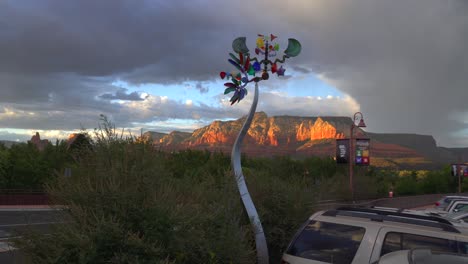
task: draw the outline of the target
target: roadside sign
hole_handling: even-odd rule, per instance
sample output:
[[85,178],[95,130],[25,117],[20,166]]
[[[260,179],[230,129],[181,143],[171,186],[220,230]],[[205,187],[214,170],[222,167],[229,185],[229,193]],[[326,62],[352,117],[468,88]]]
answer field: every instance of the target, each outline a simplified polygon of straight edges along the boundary
[[355,156],[355,163],[356,165],[367,166],[370,164],[370,139],[356,139]]
[[350,155],[349,152],[350,143],[349,145],[349,139],[336,139],[336,162],[339,164],[348,164]]
[[459,176],[468,177],[468,165],[466,164],[451,164],[451,172],[452,176]]

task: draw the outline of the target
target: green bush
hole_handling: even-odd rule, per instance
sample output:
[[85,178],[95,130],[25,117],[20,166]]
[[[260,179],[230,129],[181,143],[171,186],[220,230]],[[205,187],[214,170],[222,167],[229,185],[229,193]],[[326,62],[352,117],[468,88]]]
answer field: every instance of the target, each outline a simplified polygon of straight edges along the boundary
[[[230,166],[230,158],[224,154],[195,151],[182,151],[174,153],[158,152],[149,144],[135,142],[130,138],[117,138],[111,128],[111,133],[98,134],[91,147],[75,156],[72,178],[61,177],[47,184],[47,190],[57,204],[68,205],[63,217],[68,222],[53,229],[50,235],[44,236],[31,231],[15,242],[22,250],[32,263],[256,263],[254,236],[249,222],[244,211]],[[277,262],[295,231],[310,216],[314,196],[307,179],[294,173],[290,175],[281,170],[271,173],[271,167],[275,162],[264,160],[254,161],[244,157],[247,182],[260,215],[269,245],[272,263]],[[300,163],[285,159],[283,166],[301,167]]]
[[446,174],[442,171],[432,171],[434,172],[429,172],[423,179],[420,184],[422,193],[449,193],[451,190],[451,180],[453,180],[453,176],[449,175],[451,174]]
[[417,180],[416,175],[410,175],[406,176],[403,176],[398,179],[396,183],[395,190],[395,195],[412,195],[419,194],[421,193],[420,189],[420,185],[419,185]]

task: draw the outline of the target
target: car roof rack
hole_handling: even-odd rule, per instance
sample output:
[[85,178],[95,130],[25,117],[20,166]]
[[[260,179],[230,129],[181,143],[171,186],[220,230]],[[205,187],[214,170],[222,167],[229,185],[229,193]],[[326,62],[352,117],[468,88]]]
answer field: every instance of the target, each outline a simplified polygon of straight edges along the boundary
[[377,210],[382,210],[387,211],[400,213],[404,213],[415,212],[416,210],[407,209],[403,208],[385,207],[375,206],[371,206],[369,207],[363,207],[366,208],[371,208]]
[[451,199],[450,203],[448,204],[452,204],[458,202],[467,202],[468,200],[468,198],[454,198],[456,199]]
[[451,199],[451,203],[453,201],[464,201],[468,200],[468,197],[459,197],[455,198],[448,198]]
[[367,208],[370,208],[380,210],[391,211],[399,213],[408,213],[412,215],[416,213],[422,213],[417,215],[425,215],[429,216],[442,217],[441,213],[434,212],[428,211],[417,210],[400,208],[387,207],[371,206]]
[[451,222],[446,219],[434,216],[430,216],[420,215],[398,212],[399,211],[394,212],[386,210],[380,210],[368,208],[352,207],[340,207],[333,210],[329,210],[322,214],[325,216],[336,216],[338,215],[365,218],[369,219],[372,221],[376,221],[381,222],[386,221],[403,223],[431,227],[440,228],[446,231],[456,233],[462,233],[457,229],[455,228]]

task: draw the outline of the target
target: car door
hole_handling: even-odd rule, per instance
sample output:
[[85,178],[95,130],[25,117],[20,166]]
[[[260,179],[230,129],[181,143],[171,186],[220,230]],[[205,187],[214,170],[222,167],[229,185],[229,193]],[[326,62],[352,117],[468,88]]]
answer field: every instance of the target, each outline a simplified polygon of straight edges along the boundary
[[416,248],[429,248],[434,251],[440,252],[457,253],[458,251],[458,245],[454,234],[446,232],[438,232],[415,229],[392,227],[382,227],[380,230],[373,248],[370,264],[376,262],[381,256],[391,252]]
[[457,236],[458,246],[459,252],[458,253],[463,255],[467,255],[468,257],[468,237],[465,235],[459,235]]

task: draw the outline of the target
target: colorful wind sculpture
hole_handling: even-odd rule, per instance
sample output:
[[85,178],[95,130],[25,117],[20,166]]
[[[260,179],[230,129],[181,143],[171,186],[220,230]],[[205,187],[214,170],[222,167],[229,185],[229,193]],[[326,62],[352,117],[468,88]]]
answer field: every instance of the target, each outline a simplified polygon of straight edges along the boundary
[[[220,77],[231,81],[224,84],[227,88],[225,89],[224,94],[234,93],[230,100],[231,105],[242,100],[247,94],[246,85],[251,82],[258,82],[269,79],[269,71],[274,74],[275,73],[279,76],[284,76],[286,70],[285,70],[282,65],[278,68],[279,64],[284,63],[287,58],[298,56],[301,50],[301,46],[300,42],[293,38],[288,39],[288,46],[281,59],[276,58],[273,62],[269,58],[276,57],[280,48],[279,44],[272,42],[277,38],[275,35],[265,36],[259,34],[256,43],[255,54],[263,57],[261,60],[256,57],[250,57],[249,50],[246,45],[246,37],[240,37],[235,39],[232,44],[233,49],[237,55],[229,52],[230,58],[228,60],[238,71],[224,72],[220,72]],[[261,73],[261,76],[255,76]],[[250,78],[249,76],[254,76]]]
[[288,39],[288,46],[281,59],[275,58],[280,48],[278,44],[273,42],[277,37],[272,34],[269,36],[259,34],[256,43],[255,54],[260,57],[251,57],[246,44],[246,37],[240,37],[235,39],[231,45],[235,53],[229,53],[230,57],[228,61],[237,69],[231,72],[226,71],[220,72],[220,78],[230,80],[223,85],[227,87],[223,94],[234,93],[230,99],[231,105],[244,99],[248,92],[246,86],[251,82],[255,82],[255,90],[254,99],[250,111],[244,124],[235,141],[231,155],[231,164],[237,181],[237,185],[245,208],[248,216],[254,229],[258,263],[261,264],[268,264],[269,260],[268,251],[265,235],[256,209],[247,188],[241,165],[241,155],[240,148],[244,137],[250,127],[258,102],[258,83],[263,80],[269,80],[269,72],[280,76],[284,76],[285,70],[281,64],[288,58],[297,56],[301,51],[301,46],[300,42],[293,38]]

